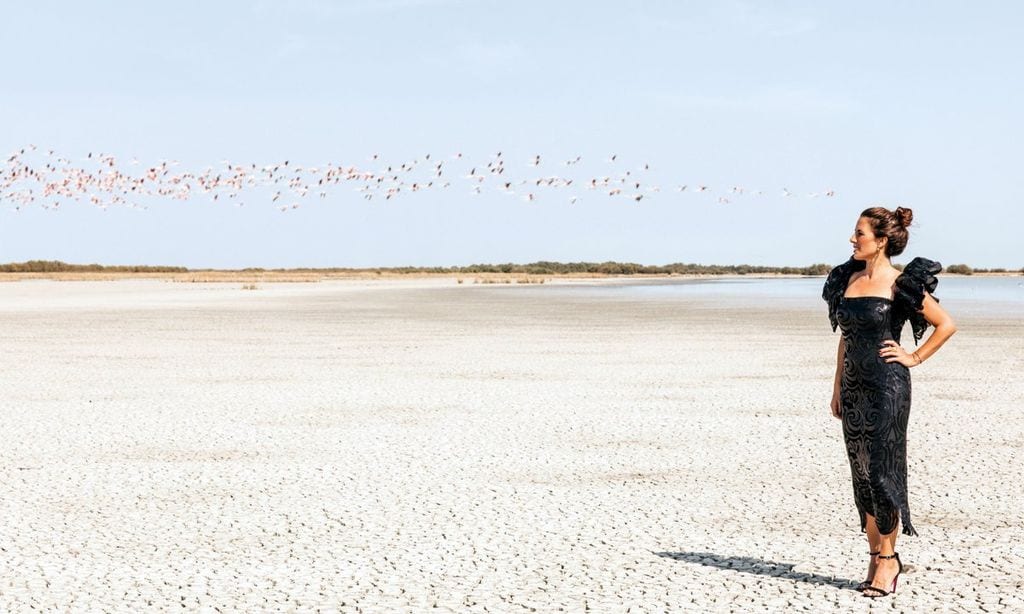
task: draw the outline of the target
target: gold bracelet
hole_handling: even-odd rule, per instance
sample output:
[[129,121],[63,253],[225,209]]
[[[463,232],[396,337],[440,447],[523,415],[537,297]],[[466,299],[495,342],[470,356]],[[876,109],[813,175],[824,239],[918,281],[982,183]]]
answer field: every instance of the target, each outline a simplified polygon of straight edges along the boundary
[[916,351],[911,354],[917,359],[917,365],[920,365],[923,361],[919,355],[918,356],[917,351]]

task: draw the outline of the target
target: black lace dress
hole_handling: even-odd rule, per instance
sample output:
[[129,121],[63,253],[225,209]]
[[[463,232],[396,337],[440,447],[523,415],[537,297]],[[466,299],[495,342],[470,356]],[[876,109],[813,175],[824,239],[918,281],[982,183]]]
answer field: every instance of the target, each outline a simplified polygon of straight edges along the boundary
[[848,298],[844,296],[852,273],[864,269],[866,262],[851,258],[847,262],[833,268],[824,284],[823,299],[827,301],[832,328],[840,327],[845,341],[845,355],[840,385],[843,433],[851,469],[855,503],[860,517],[861,530],[866,532],[866,514],[874,516],[881,534],[891,533],[902,519],[903,534],[917,536],[910,519],[907,489],[906,438],[911,399],[911,380],[909,368],[896,362],[887,363],[878,353],[883,341],[891,339],[898,343],[906,320],[910,320],[915,344],[920,340],[928,324],[921,312],[924,292],[933,293],[937,285],[936,275],[942,268],[939,263],[923,258],[914,258],[896,279],[894,299],[871,296]]

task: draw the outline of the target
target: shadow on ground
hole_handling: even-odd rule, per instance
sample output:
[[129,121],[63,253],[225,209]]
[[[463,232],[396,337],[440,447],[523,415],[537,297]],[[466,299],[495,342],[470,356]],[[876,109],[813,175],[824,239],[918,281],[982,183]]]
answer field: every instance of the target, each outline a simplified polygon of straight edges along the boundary
[[684,562],[723,569],[727,569],[747,574],[774,577],[818,585],[829,585],[839,588],[853,590],[858,582],[848,579],[811,573],[799,572],[794,571],[795,564],[783,563],[751,557],[737,556],[727,556],[706,552],[653,552],[658,556]]

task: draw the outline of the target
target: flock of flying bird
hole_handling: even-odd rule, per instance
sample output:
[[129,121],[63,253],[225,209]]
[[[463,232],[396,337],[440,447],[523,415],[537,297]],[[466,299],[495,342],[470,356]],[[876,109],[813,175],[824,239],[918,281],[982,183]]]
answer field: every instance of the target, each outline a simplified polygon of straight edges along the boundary
[[[548,163],[538,155],[516,165],[499,151],[485,160],[472,163],[460,153],[442,159],[427,154],[407,162],[388,163],[375,153],[360,167],[330,163],[317,166],[299,166],[288,160],[267,165],[239,164],[224,160],[220,169],[209,167],[199,173],[182,170],[178,161],[165,159],[154,165],[143,165],[134,157],[123,170],[114,155],[89,153],[75,162],[52,151],[29,145],[9,155],[0,167],[0,201],[12,204],[15,211],[34,205],[56,211],[69,202],[87,202],[103,209],[112,206],[146,209],[155,199],[188,200],[201,193],[213,201],[245,206],[246,190],[285,213],[298,208],[310,198],[323,199],[340,186],[348,186],[366,201],[389,200],[415,193],[453,190],[475,196],[495,191],[531,202],[538,200],[543,192],[554,192],[571,205],[581,201],[582,195],[598,195],[635,202],[663,191],[653,180],[649,163],[630,169],[615,154],[602,161],[604,173],[581,178],[572,176],[583,156]],[[767,191],[736,186],[715,190],[704,184],[677,184],[665,191],[707,195],[723,205],[745,196],[766,196]],[[835,197],[834,189],[804,194],[807,198]],[[799,196],[784,187],[777,194],[790,199]],[[529,176],[521,177],[524,166]]]

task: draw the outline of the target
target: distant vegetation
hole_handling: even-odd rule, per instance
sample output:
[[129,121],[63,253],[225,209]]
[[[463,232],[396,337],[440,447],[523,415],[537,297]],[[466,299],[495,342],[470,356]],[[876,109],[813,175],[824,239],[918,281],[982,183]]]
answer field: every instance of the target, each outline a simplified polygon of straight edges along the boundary
[[0,264],[0,272],[19,273],[45,273],[68,272],[113,272],[136,273],[167,272],[188,272],[187,267],[157,266],[136,265],[126,266],[107,266],[96,264],[69,264],[59,261],[53,261],[32,260],[22,263],[16,263]]
[[[698,274],[719,275],[780,274],[816,276],[827,275],[834,265],[822,263],[801,267],[760,266],[750,265],[708,265],[692,263],[675,263],[664,265],[643,265],[635,263],[607,262],[598,263],[584,262],[567,263],[540,261],[527,264],[475,264],[467,266],[437,267],[332,268],[308,268],[276,269],[248,268],[232,271],[243,273],[328,273],[451,274],[493,273],[521,275],[567,275],[576,274],[605,275],[675,275]],[[175,266],[70,264],[59,261],[33,260],[21,263],[0,264],[0,273],[64,273],[87,272],[116,273],[181,273],[218,271],[214,269],[192,269]],[[944,272],[961,274],[1009,272],[1004,268],[981,269],[962,264],[945,266]],[[1017,272],[1024,274],[1023,267]]]
[[[973,274],[974,270],[973,268],[965,264],[953,264],[945,267],[945,272],[959,274],[969,275]],[[979,268],[979,273],[981,270]]]

